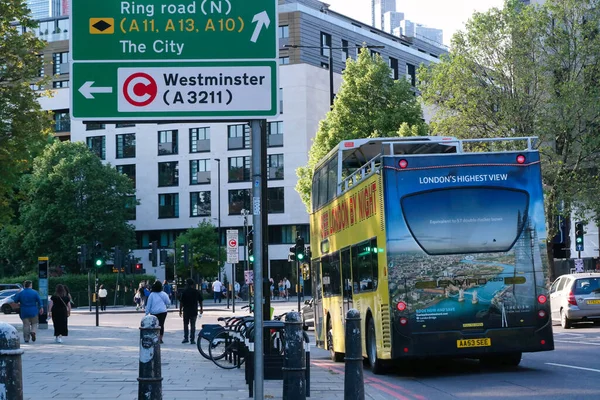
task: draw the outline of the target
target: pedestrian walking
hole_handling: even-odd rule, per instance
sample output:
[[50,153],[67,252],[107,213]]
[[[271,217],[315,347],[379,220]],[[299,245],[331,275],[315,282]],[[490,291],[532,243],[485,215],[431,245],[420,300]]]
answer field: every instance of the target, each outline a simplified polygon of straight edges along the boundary
[[215,304],[217,301],[218,300],[220,304],[221,302],[221,298],[222,284],[217,278],[212,284],[212,286],[214,302]]
[[162,345],[163,342],[164,326],[167,315],[167,308],[171,301],[163,290],[163,287],[161,282],[157,280],[152,286],[150,294],[147,299],[145,309],[145,314],[148,315],[150,314],[155,316],[159,319],[160,329],[159,340]]
[[25,289],[23,289],[13,296],[13,301],[20,304],[20,315],[23,325],[23,335],[25,343],[29,343],[30,339],[34,342],[36,341],[36,335],[39,319],[39,315],[43,313],[42,302],[38,292],[32,289],[32,283],[30,280],[26,280],[23,285]]
[[167,295],[169,297],[171,305],[173,302],[173,289],[166,279],[163,282],[163,290]]
[[55,342],[62,343],[63,336],[68,336],[68,318],[70,315],[71,309],[70,300],[62,284],[58,284],[55,289],[55,292],[50,299],[48,316],[52,318],[54,329]]
[[271,299],[274,299],[274,289],[275,289],[274,285],[274,281],[272,277],[269,279],[270,285],[270,293]]
[[291,285],[290,281],[285,277],[284,278],[284,286],[285,296],[286,300],[289,300],[290,291]]
[[179,307],[179,313],[180,317],[183,317],[184,333],[184,338],[182,343],[188,343],[188,337],[191,344],[195,344],[196,319],[198,318],[198,307],[200,310],[200,316],[203,312],[203,302],[202,293],[195,288],[195,283],[193,279],[189,278],[186,281],[186,287],[181,295]]
[[145,309],[146,297],[145,292],[145,288],[142,283],[140,286],[137,291],[139,299],[139,309],[140,307],[143,311]]
[[234,288],[235,294],[236,299],[242,300],[239,294],[240,292],[240,286],[239,282],[236,281],[234,284]]
[[107,296],[108,294],[106,289],[105,289],[103,284],[101,284],[99,289],[98,294],[100,302],[100,307],[101,311],[106,311],[107,301]]

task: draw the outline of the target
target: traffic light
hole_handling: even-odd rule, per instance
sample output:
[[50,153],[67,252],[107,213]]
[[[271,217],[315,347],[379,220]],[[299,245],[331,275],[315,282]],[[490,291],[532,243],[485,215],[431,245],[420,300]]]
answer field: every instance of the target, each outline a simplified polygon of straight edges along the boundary
[[306,245],[305,248],[305,254],[307,261],[310,261],[312,256],[312,254],[311,250],[310,245]]
[[96,268],[99,268],[103,266],[104,265],[104,261],[102,257],[97,257],[95,260],[94,264]]
[[296,243],[295,250],[296,260],[300,261],[301,262],[304,260],[305,256],[305,245],[304,238],[300,236],[299,235],[296,239]]
[[189,245],[187,244],[182,244],[181,247],[181,258],[183,262],[185,267],[188,267],[189,265]]
[[576,251],[584,251],[584,226],[582,222],[577,222],[575,225],[575,239]]
[[135,268],[135,269],[134,273],[137,274],[141,274],[143,270],[143,264],[139,263],[136,263]]
[[150,255],[150,261],[152,262],[152,266],[155,267],[159,266],[158,265],[158,246],[157,241],[153,241],[151,244]]
[[85,267],[86,262],[87,258],[87,245],[82,245],[77,247],[78,251],[77,253],[78,255],[78,260],[79,264],[83,267]]
[[288,260],[289,262],[293,262],[296,261],[296,247],[295,245],[289,248]]
[[253,263],[254,262],[253,245],[253,230],[252,230],[248,232],[247,238],[248,258],[249,262]]

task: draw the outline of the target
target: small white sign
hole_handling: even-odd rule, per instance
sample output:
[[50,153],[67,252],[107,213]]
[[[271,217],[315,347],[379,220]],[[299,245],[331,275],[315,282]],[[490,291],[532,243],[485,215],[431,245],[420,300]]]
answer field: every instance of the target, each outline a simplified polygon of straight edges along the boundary
[[239,262],[239,258],[238,249],[239,246],[238,241],[238,230],[227,230],[226,234],[227,250],[227,263],[235,264]]
[[574,260],[575,268],[575,272],[577,273],[584,272],[584,264],[583,259],[576,259]]

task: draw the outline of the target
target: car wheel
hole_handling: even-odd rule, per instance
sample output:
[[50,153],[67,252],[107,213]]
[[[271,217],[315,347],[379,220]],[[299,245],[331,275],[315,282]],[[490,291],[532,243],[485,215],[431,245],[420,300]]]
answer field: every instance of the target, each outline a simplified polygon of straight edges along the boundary
[[367,352],[368,360],[371,370],[375,374],[380,374],[384,373],[383,361],[377,357],[376,338],[375,325],[373,319],[369,317],[367,328]]
[[6,304],[2,306],[2,312],[5,314],[11,314],[12,312],[12,307],[10,305]]
[[565,311],[561,309],[560,313],[561,321],[561,325],[563,329],[570,329],[572,325],[571,321],[567,318],[566,313]]

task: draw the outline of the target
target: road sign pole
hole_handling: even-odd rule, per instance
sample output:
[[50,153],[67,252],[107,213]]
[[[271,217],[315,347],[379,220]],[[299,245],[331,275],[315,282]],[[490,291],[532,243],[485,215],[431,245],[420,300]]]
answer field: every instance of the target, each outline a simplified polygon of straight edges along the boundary
[[259,250],[255,251],[254,270],[254,298],[255,302],[254,309],[255,336],[254,341],[254,352],[255,356],[254,361],[254,391],[254,399],[263,399],[264,387],[264,372],[263,368],[264,364],[263,341],[263,302],[262,265],[265,260],[263,260],[263,236],[261,219],[263,210],[261,210],[262,184],[262,180],[266,178],[261,175],[261,160],[263,156],[261,143],[262,139],[261,124],[261,120],[252,120],[250,123],[251,127],[252,149],[252,206],[254,237],[254,248]]

